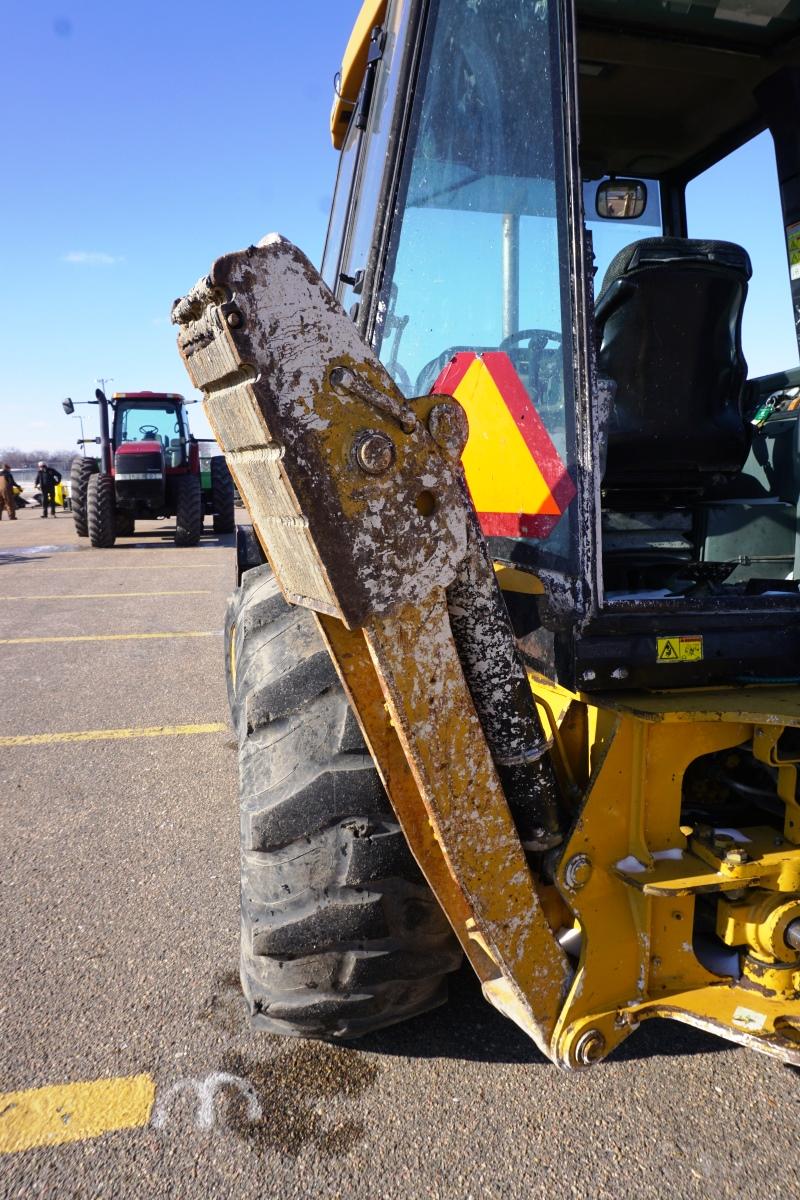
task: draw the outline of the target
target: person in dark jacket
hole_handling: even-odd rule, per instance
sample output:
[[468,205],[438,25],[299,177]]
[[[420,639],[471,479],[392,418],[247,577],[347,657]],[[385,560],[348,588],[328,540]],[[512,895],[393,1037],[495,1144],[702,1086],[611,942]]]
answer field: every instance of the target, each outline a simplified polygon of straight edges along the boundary
[[41,460],[38,464],[38,471],[34,485],[41,490],[42,498],[42,519],[47,518],[49,505],[53,517],[55,517],[55,486],[61,482],[62,476],[58,471],[50,467]]
[[3,463],[0,469],[0,520],[4,511],[8,511],[9,519],[16,520],[16,502],[14,492],[14,488],[17,486],[8,463]]

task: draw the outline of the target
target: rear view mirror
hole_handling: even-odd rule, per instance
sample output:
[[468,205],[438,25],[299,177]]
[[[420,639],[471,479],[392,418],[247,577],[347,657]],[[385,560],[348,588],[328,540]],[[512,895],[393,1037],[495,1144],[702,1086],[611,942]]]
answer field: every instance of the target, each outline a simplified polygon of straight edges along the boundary
[[602,182],[597,188],[595,205],[597,215],[605,219],[636,219],[644,213],[647,203],[647,187],[644,181],[635,179],[612,179]]
[[64,411],[67,415],[72,415],[74,412],[74,405],[71,398],[67,398],[62,401],[62,407]]

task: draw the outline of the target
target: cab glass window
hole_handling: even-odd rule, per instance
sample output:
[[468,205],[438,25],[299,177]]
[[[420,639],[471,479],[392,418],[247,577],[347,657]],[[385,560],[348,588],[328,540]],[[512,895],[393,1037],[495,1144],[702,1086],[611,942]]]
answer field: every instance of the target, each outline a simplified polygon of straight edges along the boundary
[[327,233],[320,274],[331,289],[335,290],[337,281],[338,265],[350,199],[360,137],[359,133],[352,118],[340,154],[336,184]]
[[[429,392],[455,353],[503,351],[555,446],[563,475],[574,463],[572,352],[568,342],[571,330],[564,156],[561,116],[557,5],[534,0],[483,0],[465,5],[462,0],[439,0],[431,4],[429,34],[420,65],[413,112],[373,341],[401,390],[409,397]],[[546,550],[562,559],[569,544],[569,520],[559,519],[547,534]]]
[[798,365],[798,347],[795,332],[783,221],[772,138],[764,132],[735,151],[690,182],[685,192],[689,237],[731,241],[743,246],[750,257],[753,270],[743,314],[742,343],[751,378],[787,370]]
[[182,423],[174,406],[151,406],[146,407],[127,407],[119,408],[116,413],[116,443],[150,440],[160,441],[164,449],[169,449],[173,441],[179,443],[184,434]]
[[[359,165],[359,181],[354,193],[355,201],[349,223],[349,230],[341,258],[340,301],[347,310],[355,303],[359,303],[363,288],[362,280],[370,265],[370,256],[375,244],[375,229],[382,216],[380,198],[385,189],[385,176],[392,166],[391,142],[399,84],[402,76],[398,58],[406,42],[411,4],[396,1],[389,8],[382,35],[382,57],[377,65],[373,92],[371,97],[363,152]],[[347,279],[356,279],[355,288]]]

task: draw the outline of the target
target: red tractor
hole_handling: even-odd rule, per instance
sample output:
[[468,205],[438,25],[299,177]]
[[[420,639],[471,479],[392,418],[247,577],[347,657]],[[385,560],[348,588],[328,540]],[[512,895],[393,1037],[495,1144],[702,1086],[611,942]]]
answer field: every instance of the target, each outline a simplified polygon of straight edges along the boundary
[[[200,443],[189,432],[185,400],[180,394],[148,392],[117,393],[109,400],[99,388],[95,393],[100,415],[100,459],[88,456],[74,458],[71,470],[72,511],[78,537],[88,537],[94,548],[112,547],[117,536],[132,536],[136,520],[176,517],[175,545],[196,546],[202,533],[204,514],[211,513],[215,533],[232,533],[235,527],[234,486],[223,455],[204,460],[205,471],[201,470]],[[75,409],[72,400],[62,402],[68,415]]]

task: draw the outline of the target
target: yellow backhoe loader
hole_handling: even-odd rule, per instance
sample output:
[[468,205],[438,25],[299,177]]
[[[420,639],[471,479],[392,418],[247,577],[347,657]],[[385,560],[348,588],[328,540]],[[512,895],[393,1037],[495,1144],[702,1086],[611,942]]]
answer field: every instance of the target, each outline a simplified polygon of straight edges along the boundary
[[338,73],[330,129],[342,155],[321,272],[280,235],[220,258],[173,310],[181,352],[253,521],[238,536],[239,585],[227,617],[229,695],[240,748],[242,856],[242,983],[255,1026],[281,1033],[346,1039],[419,1013],[446,999],[447,977],[467,955],[489,1001],[519,1025],[555,1064],[579,1069],[602,1060],[648,1017],[671,1017],[800,1065],[800,540],[800,369],[775,361],[770,373],[749,377],[740,334],[752,268],[747,246],[690,232],[691,182],[758,136],[774,158],[773,213],[751,178],[753,236],[772,219],[782,261],[769,287],[791,333],[800,329],[800,2],[788,0],[365,0]]

